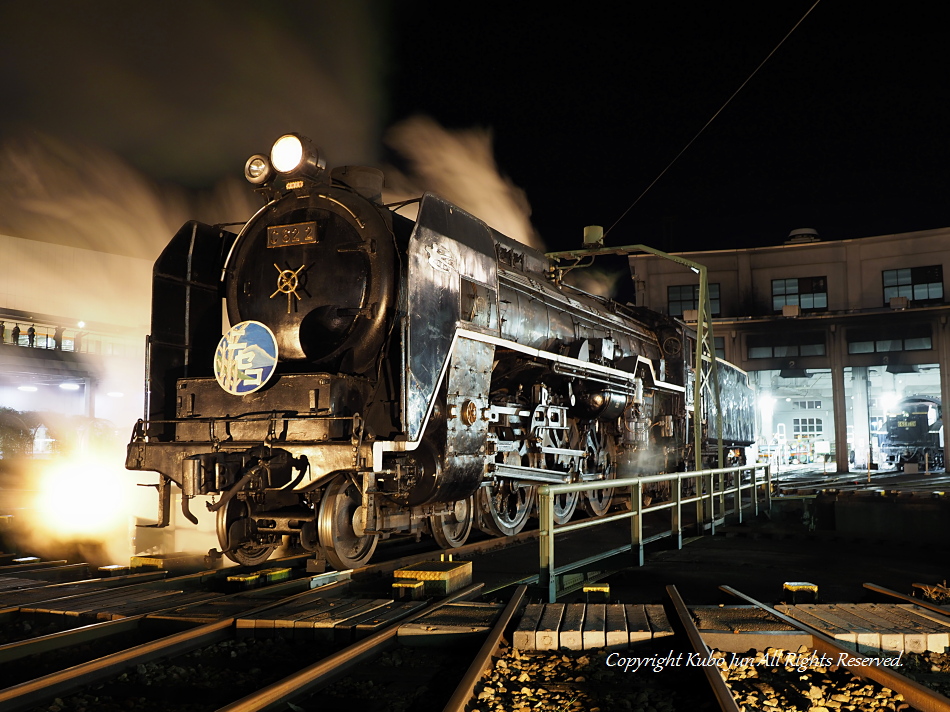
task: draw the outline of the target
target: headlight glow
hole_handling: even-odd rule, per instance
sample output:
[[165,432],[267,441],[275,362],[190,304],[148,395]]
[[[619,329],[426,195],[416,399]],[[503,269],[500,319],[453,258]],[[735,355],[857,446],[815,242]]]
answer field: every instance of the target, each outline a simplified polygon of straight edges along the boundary
[[273,146],[271,153],[271,162],[277,171],[283,173],[288,173],[299,167],[302,161],[304,153],[302,143],[299,137],[292,134],[288,134],[278,139]]

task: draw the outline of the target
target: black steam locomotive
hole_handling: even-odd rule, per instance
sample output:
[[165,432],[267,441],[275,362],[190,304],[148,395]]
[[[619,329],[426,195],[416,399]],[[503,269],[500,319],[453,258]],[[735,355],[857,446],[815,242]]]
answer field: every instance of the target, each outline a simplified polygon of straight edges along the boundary
[[884,461],[888,465],[897,467],[905,463],[928,463],[930,468],[942,469],[944,465],[944,453],[941,399],[935,396],[915,395],[903,399],[897,405],[894,412],[888,412],[884,424],[884,432],[879,435],[880,448]]
[[[222,551],[237,563],[263,562],[284,538],[341,569],[366,564],[380,540],[394,535],[430,535],[444,548],[461,546],[474,526],[496,537],[519,533],[531,515],[539,483],[585,482],[683,469],[692,456],[688,430],[693,394],[692,333],[681,321],[586,294],[563,283],[546,256],[496,232],[478,219],[431,193],[421,197],[414,221],[381,204],[383,173],[370,167],[328,169],[309,140],[291,133],[276,141],[270,155],[251,156],[244,172],[267,202],[236,234],[191,221],[175,236],[155,263],[146,409],[128,447],[127,468],[159,472],[159,527],[170,522],[172,482],[180,487],[183,516],[197,522],[188,504],[197,495],[210,495]],[[738,447],[753,441],[752,396],[744,373],[720,361],[725,446]],[[569,521],[578,505],[592,515],[603,515],[615,500],[609,490],[561,497],[556,504],[556,521]]]

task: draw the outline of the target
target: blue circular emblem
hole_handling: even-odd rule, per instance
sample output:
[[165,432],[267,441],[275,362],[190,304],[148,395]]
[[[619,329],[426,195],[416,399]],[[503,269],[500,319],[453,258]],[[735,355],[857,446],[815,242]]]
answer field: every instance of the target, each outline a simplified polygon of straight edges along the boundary
[[221,339],[215,352],[214,365],[214,372],[216,380],[225,391],[234,395],[244,395],[252,393],[262,388],[273,374],[277,361],[277,345],[274,333],[265,325],[256,321],[245,321],[232,326]]

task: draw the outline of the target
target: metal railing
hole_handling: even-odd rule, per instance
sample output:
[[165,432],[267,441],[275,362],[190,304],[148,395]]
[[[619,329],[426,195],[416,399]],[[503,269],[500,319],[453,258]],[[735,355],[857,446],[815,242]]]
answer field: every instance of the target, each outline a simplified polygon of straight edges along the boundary
[[[547,591],[548,601],[554,603],[557,597],[557,576],[616,554],[634,550],[637,555],[637,565],[642,566],[644,562],[644,545],[666,537],[673,537],[677,548],[682,548],[683,507],[692,504],[696,507],[696,527],[700,533],[708,527],[713,535],[716,524],[728,514],[735,513],[741,523],[743,507],[752,507],[755,516],[759,511],[759,488],[764,488],[765,509],[771,509],[771,480],[769,464],[684,472],[677,472],[643,477],[543,486],[539,487],[540,547],[539,586]],[[631,519],[631,542],[556,569],[554,536],[607,524],[625,519]],[[631,509],[599,518],[555,526],[554,515],[555,498],[561,494],[628,487]],[[670,509],[670,529],[645,538],[643,528],[644,514]],[[645,485],[670,482],[670,500],[644,506],[643,499]],[[692,480],[693,494],[683,495],[683,484]],[[726,511],[726,495],[731,497],[732,510]],[[731,484],[727,484],[725,475],[736,473]],[[743,492],[750,494],[748,504],[743,504]]]

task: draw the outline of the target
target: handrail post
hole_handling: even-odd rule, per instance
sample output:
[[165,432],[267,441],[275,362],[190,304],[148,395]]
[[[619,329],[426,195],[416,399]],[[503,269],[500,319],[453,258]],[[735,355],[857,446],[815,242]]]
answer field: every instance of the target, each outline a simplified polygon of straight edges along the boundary
[[716,476],[718,480],[719,494],[718,493],[719,505],[719,516],[724,519],[727,515],[727,512],[725,504],[726,484],[727,480],[726,473],[719,472]]
[[671,522],[672,536],[677,549],[682,549],[682,491],[683,481],[679,476],[674,480],[675,498],[675,505],[672,510]]
[[711,473],[707,474],[708,486],[708,495],[709,511],[708,509],[709,519],[710,535],[715,535],[715,526],[716,522],[715,511],[715,500],[716,496],[715,489],[715,476]]
[[696,496],[696,504],[695,502],[696,512],[695,516],[696,522],[696,530],[695,535],[700,536],[704,535],[705,531],[705,510],[704,493],[705,481],[701,473],[697,472],[692,478]]
[[738,470],[734,475],[736,484],[735,497],[737,518],[740,525],[743,520],[742,484],[744,474],[744,470]]
[[632,551],[637,555],[637,566],[644,566],[643,527],[643,498],[642,483],[638,480],[636,484],[636,490],[631,485],[631,497],[635,497],[633,503],[635,515],[632,519],[631,526],[631,539]]
[[553,513],[554,499],[549,490],[549,486],[544,485],[538,488],[539,535],[540,549],[539,582],[542,589],[546,589],[549,604],[555,603],[557,598],[557,586],[554,561],[554,517]]
[[752,490],[753,497],[754,515],[757,517],[759,513],[759,491],[760,487],[758,474],[760,469],[757,464],[753,469],[753,492]]

